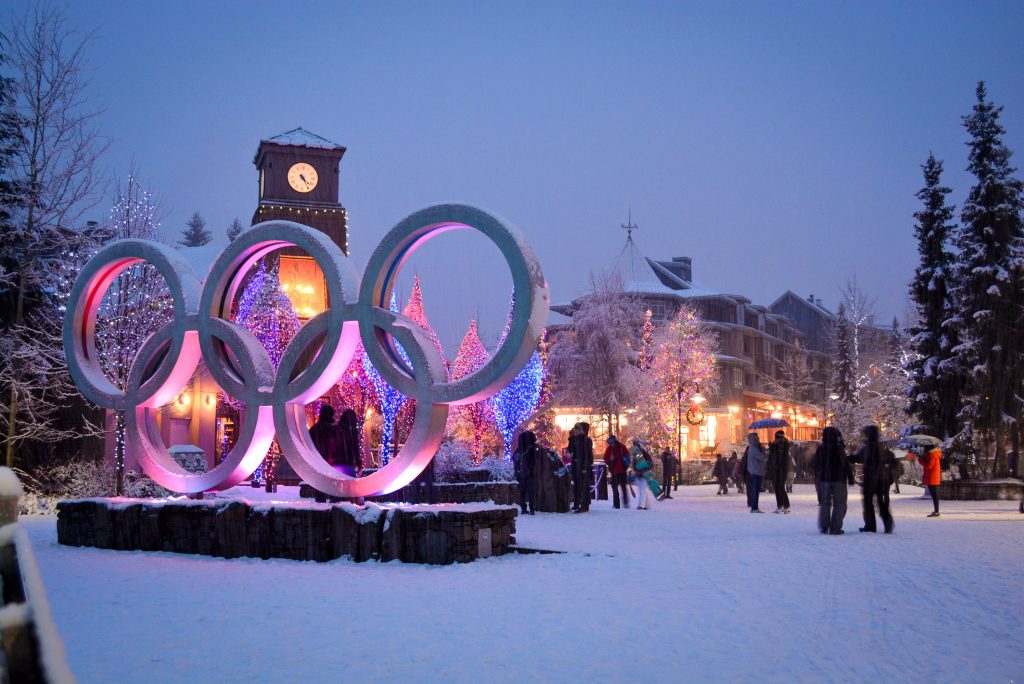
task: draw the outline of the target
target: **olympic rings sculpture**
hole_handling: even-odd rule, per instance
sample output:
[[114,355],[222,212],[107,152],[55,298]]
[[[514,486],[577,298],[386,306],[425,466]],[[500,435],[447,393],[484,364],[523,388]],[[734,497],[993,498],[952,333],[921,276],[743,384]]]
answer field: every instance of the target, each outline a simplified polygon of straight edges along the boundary
[[[276,436],[284,457],[303,480],[321,492],[345,498],[388,493],[407,485],[429,464],[441,443],[450,406],[473,403],[496,393],[520,372],[536,348],[549,311],[549,292],[538,261],[516,227],[477,207],[445,203],[416,211],[395,226],[372,253],[360,283],[350,260],[333,241],[316,229],[286,221],[261,222],[241,234],[219,255],[204,282],[198,279],[183,254],[157,242],[134,239],[119,240],[101,249],[83,268],[72,289],[63,328],[64,348],[71,376],[84,396],[101,407],[126,412],[126,445],[152,480],[173,491],[189,493],[229,488],[245,480],[260,464]],[[465,378],[447,382],[441,357],[417,323],[387,307],[401,266],[418,247],[447,230],[474,229],[494,242],[510,267],[515,295],[509,332],[488,363]],[[343,376],[360,338],[373,365],[390,385],[417,402],[414,420],[406,444],[386,466],[364,478],[352,478],[331,467],[315,449],[305,424],[305,405],[326,393]],[[228,319],[233,300],[249,269],[270,252],[290,245],[300,248],[316,261],[325,276],[329,308],[306,322],[285,348],[276,374],[264,347],[251,332]],[[222,390],[245,406],[245,417],[235,446],[222,462],[205,473],[190,473],[177,464],[161,441],[154,410],[172,401],[195,373],[201,358]],[[173,320],[145,340],[132,363],[126,390],[118,389],[101,371],[95,345],[96,316],[103,295],[120,272],[143,261],[152,265],[166,281],[173,304]],[[397,351],[396,341],[407,354],[408,364]]]

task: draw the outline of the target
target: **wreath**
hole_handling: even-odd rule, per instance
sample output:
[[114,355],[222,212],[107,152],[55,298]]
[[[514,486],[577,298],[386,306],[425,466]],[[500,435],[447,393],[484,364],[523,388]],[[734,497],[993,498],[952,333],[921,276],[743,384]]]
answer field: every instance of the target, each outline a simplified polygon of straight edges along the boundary
[[705,412],[697,405],[691,405],[686,413],[686,419],[688,423],[695,426],[703,423],[705,418]]

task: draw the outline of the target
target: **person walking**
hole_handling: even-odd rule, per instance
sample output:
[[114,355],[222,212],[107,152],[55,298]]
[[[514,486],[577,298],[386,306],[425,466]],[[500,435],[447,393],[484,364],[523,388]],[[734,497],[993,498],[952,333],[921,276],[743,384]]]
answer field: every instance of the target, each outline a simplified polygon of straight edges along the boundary
[[888,491],[891,484],[891,474],[895,459],[891,451],[879,442],[880,433],[877,425],[867,425],[862,430],[864,442],[856,454],[849,459],[850,462],[863,464],[863,479],[862,486],[864,527],[859,528],[861,532],[877,532],[875,510],[874,505],[877,500],[879,514],[882,519],[885,533],[890,535],[894,530],[894,521],[889,509]]
[[593,443],[589,435],[589,424],[584,422],[578,422],[574,427],[569,439],[568,450],[571,460],[571,466],[574,484],[574,512],[579,513],[588,512],[591,498],[590,483],[594,458],[593,449]]
[[540,456],[535,433],[528,430],[520,434],[516,451],[513,455],[513,469],[519,488],[520,507],[523,513],[533,515],[536,511],[537,488],[536,478],[540,469],[539,464]]
[[748,443],[744,453],[744,458],[749,476],[747,496],[747,500],[751,513],[763,513],[758,506],[762,482],[765,474],[767,457],[756,432],[750,432],[747,437]]
[[670,487],[673,481],[677,466],[677,460],[670,450],[666,447],[661,454],[661,459],[663,468],[662,485],[662,493],[658,500],[673,498],[670,493]]
[[741,467],[742,464],[738,456],[737,452],[733,451],[729,459],[729,463],[731,467],[731,476],[737,489],[737,492],[741,494],[745,492],[744,481],[745,479],[743,471]]
[[790,443],[786,438],[783,430],[778,430],[775,434],[775,440],[769,445],[768,468],[768,474],[772,482],[772,486],[776,499],[777,507],[774,513],[779,514],[788,514],[790,510],[790,503],[786,487],[787,475],[790,470]]
[[721,454],[716,454],[716,461],[713,470],[713,476],[718,480],[718,490],[715,495],[728,495],[728,479],[731,469],[728,460],[727,462]]
[[938,492],[941,481],[941,460],[942,456],[941,451],[938,447],[934,447],[926,452],[922,458],[923,474],[923,482],[928,488],[933,504],[933,512],[926,517],[940,517]]
[[628,509],[629,505],[628,482],[628,470],[630,463],[630,457],[629,450],[614,435],[610,435],[607,440],[608,445],[604,453],[604,461],[610,474],[613,497],[613,508],[620,509],[620,488],[622,493],[621,506]]
[[899,486],[900,480],[904,473],[904,467],[902,459],[896,459],[892,474],[894,489],[894,493],[899,494],[900,492]]
[[632,468],[635,474],[638,491],[637,496],[638,501],[637,510],[649,510],[649,504],[652,497],[651,487],[658,487],[656,480],[648,481],[653,465],[652,458],[639,440],[633,440],[633,445],[630,451],[632,459]]
[[844,535],[843,522],[847,509],[848,493],[847,484],[854,484],[853,472],[848,460],[840,431],[831,425],[822,431],[822,442],[817,448],[813,458],[812,466],[814,470],[819,503],[818,527],[821,534]]

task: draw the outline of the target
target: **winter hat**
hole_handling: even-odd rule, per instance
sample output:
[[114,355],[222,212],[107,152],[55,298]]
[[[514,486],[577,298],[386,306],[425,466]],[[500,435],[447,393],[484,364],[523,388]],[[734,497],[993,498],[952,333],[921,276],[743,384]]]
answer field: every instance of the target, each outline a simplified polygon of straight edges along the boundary
[[785,437],[785,433],[783,430],[780,430],[776,431],[774,436],[777,438],[780,437]]

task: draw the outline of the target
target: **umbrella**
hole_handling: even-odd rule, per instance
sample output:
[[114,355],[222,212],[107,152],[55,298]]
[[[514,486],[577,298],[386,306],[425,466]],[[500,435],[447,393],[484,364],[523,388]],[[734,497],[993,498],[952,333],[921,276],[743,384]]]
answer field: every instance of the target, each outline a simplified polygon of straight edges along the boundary
[[922,434],[908,435],[899,441],[909,444],[920,446],[939,446],[942,444],[942,440],[932,436]]
[[750,424],[748,429],[753,430],[768,428],[775,428],[788,427],[789,423],[785,419],[769,418],[758,420]]

